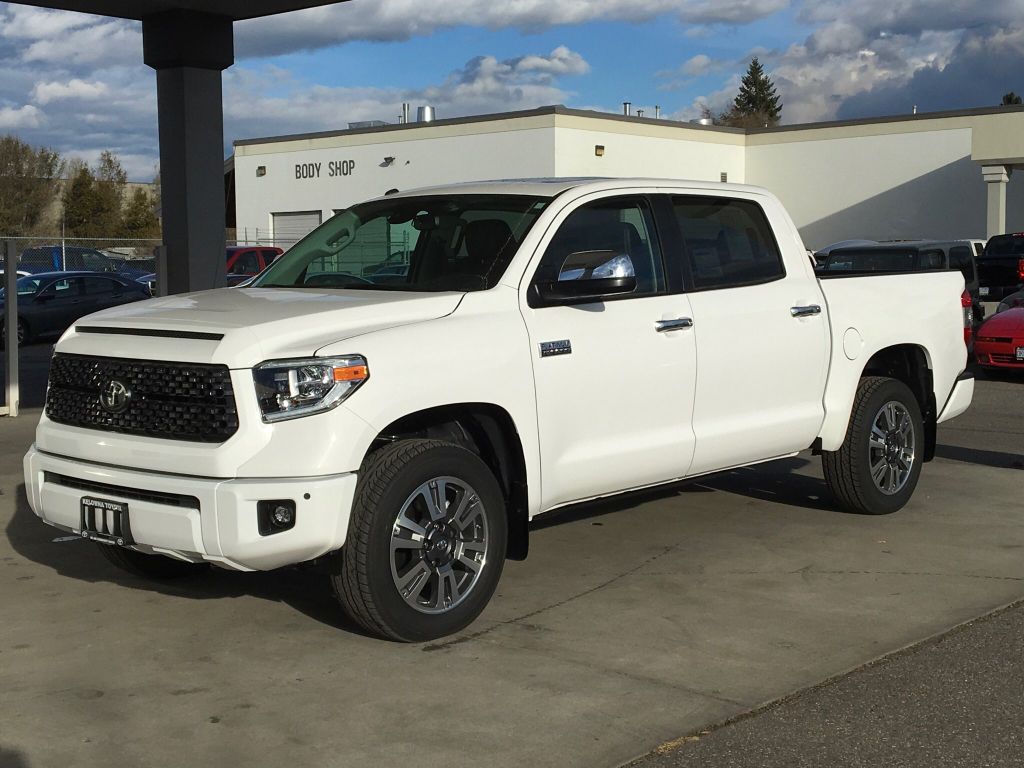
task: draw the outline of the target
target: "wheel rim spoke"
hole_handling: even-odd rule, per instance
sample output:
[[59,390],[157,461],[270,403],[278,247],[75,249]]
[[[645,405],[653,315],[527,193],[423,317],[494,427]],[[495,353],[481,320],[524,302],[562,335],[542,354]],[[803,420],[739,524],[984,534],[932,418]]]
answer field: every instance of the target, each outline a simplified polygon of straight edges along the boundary
[[915,458],[916,439],[913,421],[907,408],[902,402],[889,401],[880,408],[873,421],[868,437],[868,453],[869,471],[876,488],[886,495],[893,495],[904,489],[912,474]]
[[487,540],[489,529],[486,511],[479,495],[467,482],[455,477],[446,476],[433,478],[422,484],[410,495],[395,518],[390,541],[390,568],[396,589],[408,605],[423,613],[437,614],[452,610],[462,602],[476,585],[487,564]]

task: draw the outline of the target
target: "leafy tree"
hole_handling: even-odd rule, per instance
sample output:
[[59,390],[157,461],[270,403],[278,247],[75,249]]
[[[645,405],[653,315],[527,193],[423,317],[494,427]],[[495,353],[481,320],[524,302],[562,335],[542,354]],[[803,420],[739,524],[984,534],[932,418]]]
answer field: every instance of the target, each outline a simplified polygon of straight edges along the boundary
[[718,119],[721,123],[735,127],[761,127],[777,125],[781,117],[782,103],[770,78],[765,72],[757,57],[754,57],[742,79],[739,91],[731,108]]
[[91,169],[87,164],[81,161],[73,161],[69,166],[70,174],[63,193],[65,234],[72,237],[106,238],[118,236],[122,226],[122,215],[126,174],[115,154],[105,150],[100,156],[95,169]]
[[158,237],[160,233],[160,225],[156,214],[152,197],[142,187],[137,187],[129,198],[123,212],[120,236],[128,238],[151,238]]
[[46,210],[56,198],[64,162],[56,151],[43,147],[35,148],[14,136],[1,136],[0,141],[0,235],[21,236],[36,234]]
[[1011,91],[1003,95],[1001,103],[1001,106],[1014,105],[1022,105],[1022,98],[1012,91]]

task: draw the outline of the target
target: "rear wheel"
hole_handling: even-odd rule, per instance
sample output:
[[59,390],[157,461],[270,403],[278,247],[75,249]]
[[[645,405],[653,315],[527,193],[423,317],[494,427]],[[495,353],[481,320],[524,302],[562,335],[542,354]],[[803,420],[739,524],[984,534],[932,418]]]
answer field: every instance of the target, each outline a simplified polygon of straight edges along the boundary
[[909,501],[918,482],[924,450],[924,430],[919,404],[910,389],[903,382],[885,377],[865,377],[860,381],[845,440],[839,451],[823,453],[823,467],[826,481],[839,502],[846,510],[864,514],[887,514],[897,511]]
[[[18,317],[17,330],[18,345],[23,346],[31,341],[31,335],[27,323],[22,319]],[[0,349],[6,344],[6,334],[3,320],[0,320]]]
[[178,560],[162,555],[153,555],[122,547],[101,543],[95,544],[107,560],[121,570],[138,577],[156,580],[167,580],[196,574],[209,567],[204,563],[192,563]]
[[371,455],[362,466],[339,571],[331,577],[335,592],[345,611],[370,633],[399,641],[414,642],[434,639],[457,632],[477,618],[492,597],[503,568],[507,536],[504,497],[489,467],[471,451],[452,443],[416,439],[396,442]]

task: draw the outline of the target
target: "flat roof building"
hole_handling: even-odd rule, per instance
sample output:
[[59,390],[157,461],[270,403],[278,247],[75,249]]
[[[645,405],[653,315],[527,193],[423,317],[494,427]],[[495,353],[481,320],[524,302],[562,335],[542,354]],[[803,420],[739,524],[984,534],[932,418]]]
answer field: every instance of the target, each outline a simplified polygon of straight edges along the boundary
[[1011,229],[1024,229],[1024,182],[1010,182],[1013,167],[1024,167],[1024,109],[1015,106],[748,130],[578,110],[552,106],[525,111],[236,141],[234,160],[237,238],[242,242],[269,242],[286,247],[337,210],[393,190],[473,180],[542,177],[653,177],[746,183],[767,187],[785,203],[809,248],[849,238],[885,239],[982,237]]

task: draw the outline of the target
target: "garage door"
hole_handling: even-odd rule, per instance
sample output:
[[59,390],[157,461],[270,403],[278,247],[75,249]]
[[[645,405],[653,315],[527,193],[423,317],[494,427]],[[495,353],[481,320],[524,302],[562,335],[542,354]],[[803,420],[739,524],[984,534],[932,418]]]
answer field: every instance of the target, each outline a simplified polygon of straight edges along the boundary
[[321,211],[306,211],[304,212],[292,212],[272,213],[272,220],[274,244],[286,250],[311,231],[321,224]]

